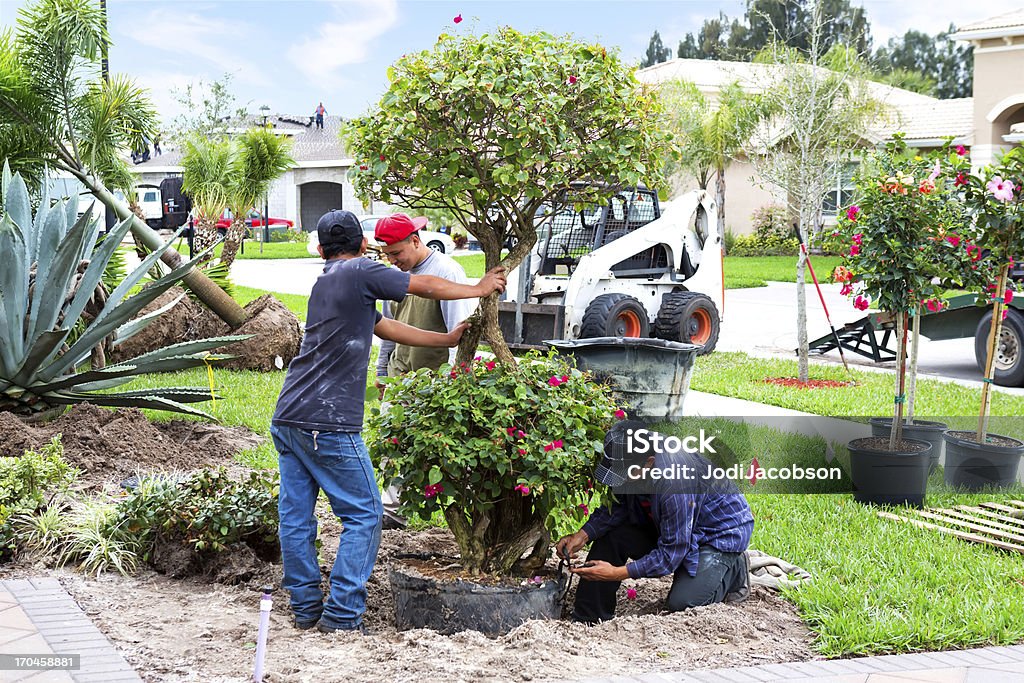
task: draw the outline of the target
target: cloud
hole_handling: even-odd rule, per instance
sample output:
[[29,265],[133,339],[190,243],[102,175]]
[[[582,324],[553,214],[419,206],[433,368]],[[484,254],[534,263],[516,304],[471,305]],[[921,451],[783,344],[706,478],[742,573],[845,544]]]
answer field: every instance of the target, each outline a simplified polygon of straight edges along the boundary
[[287,53],[288,58],[310,82],[326,89],[339,87],[343,80],[340,69],[345,66],[362,63],[368,60],[376,40],[394,26],[398,19],[397,0],[355,0],[334,5],[335,11],[343,20],[321,24],[316,35],[292,46]]
[[888,0],[864,0],[863,4],[870,22],[875,47],[885,45],[890,37],[901,36],[907,31],[913,29],[931,35],[945,31],[949,28],[950,23],[960,26],[993,17],[1007,10],[994,7],[991,2],[965,3],[960,0],[930,0],[926,3],[922,2],[899,3]]
[[[142,25],[160,28],[152,31],[126,31],[125,35],[148,49],[174,53],[177,64],[192,59],[204,60],[218,67],[218,71],[231,73],[238,82],[254,85],[265,86],[270,84],[261,69],[252,61],[244,57],[245,47],[252,35],[258,32],[256,27],[241,25],[235,21],[182,13],[180,10],[158,9],[150,12]],[[246,40],[238,40],[238,36],[247,36]]]
[[132,74],[132,78],[138,86],[148,89],[151,100],[160,118],[163,125],[167,125],[174,117],[183,112],[182,106],[175,97],[174,91],[182,91],[190,84],[196,80],[195,75],[177,72],[168,72],[152,71]]

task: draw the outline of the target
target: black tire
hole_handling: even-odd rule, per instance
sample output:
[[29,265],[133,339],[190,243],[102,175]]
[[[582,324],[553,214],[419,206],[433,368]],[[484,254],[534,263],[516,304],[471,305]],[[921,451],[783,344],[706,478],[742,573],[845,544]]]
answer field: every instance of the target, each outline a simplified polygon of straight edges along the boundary
[[428,242],[426,246],[431,249],[442,254],[446,253],[444,245],[441,241],[433,240],[435,241]]
[[642,303],[634,297],[619,293],[598,295],[588,306],[582,320],[580,338],[611,337],[650,337],[650,325],[647,312]]
[[692,292],[678,292],[664,295],[655,323],[655,336],[665,340],[697,344],[702,347],[697,355],[705,355],[714,351],[720,332],[720,317],[716,306],[710,298],[703,294]]
[[[1010,308],[1003,323],[994,376],[994,383],[1003,386],[1024,386],[1024,317],[1015,309]],[[976,361],[979,369],[983,374],[987,357],[987,346],[992,320],[992,311],[985,313],[978,325],[975,335],[975,349]]]

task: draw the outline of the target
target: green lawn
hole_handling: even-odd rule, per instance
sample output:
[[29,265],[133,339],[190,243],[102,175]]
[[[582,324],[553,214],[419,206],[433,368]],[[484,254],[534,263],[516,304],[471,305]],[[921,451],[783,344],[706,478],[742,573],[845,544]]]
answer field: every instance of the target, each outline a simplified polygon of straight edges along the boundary
[[[763,382],[765,378],[797,376],[797,364],[795,360],[753,358],[742,353],[716,352],[697,359],[690,385],[695,390],[754,401],[816,414],[834,416],[867,416],[892,414],[894,387],[894,374],[851,369],[856,385],[830,389],[807,389],[784,387]],[[965,416],[966,428],[971,428],[980,406],[980,389],[929,379],[919,379],[916,403],[916,415],[946,417]],[[1024,416],[1024,397],[995,390],[991,402],[991,414],[995,416]],[[841,365],[811,365],[811,379],[846,381],[851,379]]]
[[[769,257],[726,257],[724,264],[725,285],[727,289],[745,288],[764,286],[767,281],[796,282],[796,256],[771,256]],[[476,278],[482,277],[484,273],[484,255],[479,252],[454,257],[465,269],[467,277]],[[820,282],[827,282],[830,274],[840,262],[839,257],[829,256],[812,256],[812,262]],[[808,272],[807,281],[811,281]]]
[[[252,240],[246,240],[244,244],[244,253],[240,251],[237,256],[238,259],[285,259],[312,258],[307,250],[305,242],[271,242],[263,244],[261,254],[260,243]],[[182,239],[175,242],[174,248],[184,255],[188,255],[188,242]],[[223,245],[218,245],[214,250],[214,256],[219,257]]]

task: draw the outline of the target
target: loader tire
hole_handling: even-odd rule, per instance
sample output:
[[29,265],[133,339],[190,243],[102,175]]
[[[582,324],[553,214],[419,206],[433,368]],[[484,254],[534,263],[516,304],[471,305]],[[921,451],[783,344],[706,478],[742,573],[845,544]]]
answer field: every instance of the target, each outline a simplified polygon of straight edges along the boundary
[[647,312],[642,303],[634,297],[619,293],[598,295],[588,306],[582,320],[580,338],[609,337],[650,337],[650,325]]
[[[1008,308],[1006,317],[1003,321],[995,362],[994,375],[994,383],[1001,386],[1024,386],[1024,317],[1016,309]],[[978,368],[983,374],[988,352],[987,345],[991,326],[992,314],[990,310],[982,318],[977,327],[975,337],[975,351]]]
[[655,323],[655,336],[665,340],[696,344],[702,347],[697,355],[706,355],[713,351],[719,337],[720,329],[720,317],[714,302],[706,295],[694,292],[677,292],[664,295]]

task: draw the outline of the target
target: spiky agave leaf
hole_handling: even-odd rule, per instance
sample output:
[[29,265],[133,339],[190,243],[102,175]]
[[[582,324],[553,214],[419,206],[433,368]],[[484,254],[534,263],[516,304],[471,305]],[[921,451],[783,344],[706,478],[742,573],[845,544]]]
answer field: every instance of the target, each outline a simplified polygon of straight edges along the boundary
[[79,369],[95,345],[119,330],[126,337],[138,332],[168,308],[132,320],[142,309],[178,282],[197,260],[181,265],[129,297],[129,292],[141,280],[174,239],[153,252],[109,294],[102,308],[73,341],[69,337],[129,228],[128,220],[116,225],[97,246],[98,227],[90,212],[76,220],[76,202],[43,203],[33,218],[28,189],[19,174],[11,174],[5,165],[0,193],[0,249],[5,257],[0,280],[0,410],[30,414],[56,406],[88,401],[99,405],[145,407],[210,416],[189,404],[211,399],[209,390],[202,388],[158,388],[108,393],[140,374],[188,369],[231,357],[210,352],[248,336],[232,335],[171,345],[101,369]]

